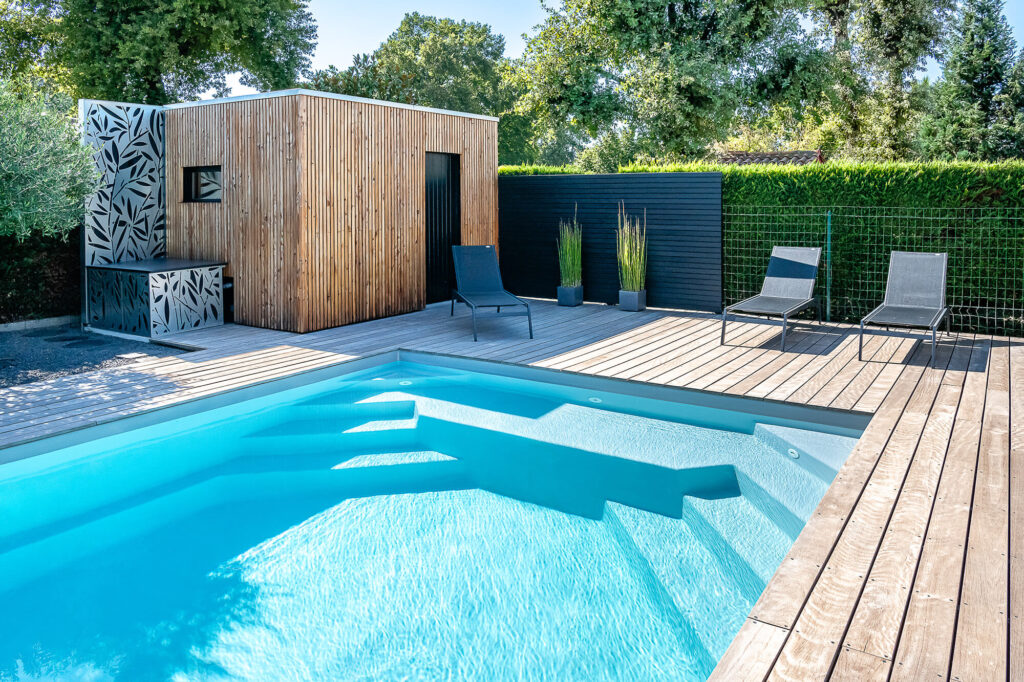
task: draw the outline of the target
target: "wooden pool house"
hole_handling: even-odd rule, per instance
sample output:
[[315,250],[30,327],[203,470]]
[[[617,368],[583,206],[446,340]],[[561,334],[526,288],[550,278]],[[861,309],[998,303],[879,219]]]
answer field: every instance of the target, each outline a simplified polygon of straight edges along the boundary
[[85,100],[81,107],[84,138],[96,148],[95,157],[105,179],[104,186],[91,203],[85,238],[87,319],[91,327],[150,337],[220,323],[224,318],[223,292],[226,287],[235,322],[272,329],[307,332],[416,310],[451,296],[451,245],[498,243],[497,118],[300,90],[288,91],[153,107]]

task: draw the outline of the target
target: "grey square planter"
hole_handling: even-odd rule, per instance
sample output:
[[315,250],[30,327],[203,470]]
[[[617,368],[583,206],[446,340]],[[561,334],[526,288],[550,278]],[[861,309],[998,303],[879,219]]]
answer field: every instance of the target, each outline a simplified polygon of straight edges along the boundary
[[563,306],[573,307],[581,305],[583,301],[583,287],[582,285],[573,287],[557,286],[557,297],[558,305]]
[[620,309],[633,312],[642,311],[646,309],[646,290],[636,291],[619,290],[619,305]]

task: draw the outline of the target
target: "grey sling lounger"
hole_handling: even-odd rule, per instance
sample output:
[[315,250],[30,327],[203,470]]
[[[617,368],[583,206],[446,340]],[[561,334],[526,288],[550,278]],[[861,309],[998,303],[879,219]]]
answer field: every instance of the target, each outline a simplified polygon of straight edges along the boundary
[[785,341],[789,317],[805,309],[813,308],[817,311],[819,322],[821,318],[820,304],[813,294],[821,250],[817,248],[774,246],[772,252],[765,279],[759,294],[724,308],[722,316],[721,343],[725,344],[726,320],[729,313],[740,313],[782,318],[781,350],[785,351]]
[[[495,308],[496,312],[492,316],[527,316],[528,320],[530,338],[533,339],[532,317],[528,303],[505,290],[502,283],[495,246],[491,245],[484,246],[452,246],[457,285],[452,294],[451,314],[453,317],[456,301],[461,301],[471,308],[474,341],[477,341],[477,310],[485,308]],[[511,312],[501,312],[501,308],[513,308]]]
[[861,320],[858,346],[858,360],[862,359],[863,339],[865,324],[930,329],[932,337],[931,364],[935,363],[936,332],[938,325],[945,319],[947,333],[950,325],[945,294],[948,257],[946,253],[902,252],[892,251],[883,303]]

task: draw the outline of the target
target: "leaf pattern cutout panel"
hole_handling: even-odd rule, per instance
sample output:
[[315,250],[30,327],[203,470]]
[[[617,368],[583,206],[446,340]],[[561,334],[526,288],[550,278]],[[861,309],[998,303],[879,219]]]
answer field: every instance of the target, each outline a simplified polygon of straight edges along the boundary
[[151,323],[150,335],[154,338],[183,331],[223,324],[223,266],[212,266],[150,274],[150,306],[149,315]]
[[84,101],[82,117],[83,141],[94,148],[93,157],[102,176],[101,188],[87,200],[87,214],[85,228],[85,264],[92,265],[137,261],[166,256],[165,118],[163,110],[156,106],[90,101]]
[[134,272],[110,270],[102,268],[91,268],[87,269],[89,303],[88,308],[89,324],[94,327],[139,336],[148,336],[150,323],[150,297],[147,274]]

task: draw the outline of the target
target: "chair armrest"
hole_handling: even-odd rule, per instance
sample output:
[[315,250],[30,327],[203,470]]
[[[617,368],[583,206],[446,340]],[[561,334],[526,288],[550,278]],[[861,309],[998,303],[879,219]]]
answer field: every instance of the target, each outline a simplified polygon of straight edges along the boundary
[[723,313],[727,313],[732,311],[732,310],[741,306],[760,296],[760,293],[755,295],[747,298],[733,304],[727,306],[723,309]]
[[872,321],[872,317],[880,311],[886,304],[882,303],[866,315],[861,321],[862,324],[870,323]]
[[940,309],[932,319],[929,327],[932,328],[937,327],[944,317],[948,316],[949,308],[945,307]]
[[513,294],[507,290],[501,290],[506,294],[519,301],[519,304],[523,305],[529,308],[529,303],[523,299]]
[[788,309],[782,314],[787,317],[790,315],[803,310],[807,308],[816,303],[818,297],[812,297]]

